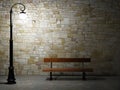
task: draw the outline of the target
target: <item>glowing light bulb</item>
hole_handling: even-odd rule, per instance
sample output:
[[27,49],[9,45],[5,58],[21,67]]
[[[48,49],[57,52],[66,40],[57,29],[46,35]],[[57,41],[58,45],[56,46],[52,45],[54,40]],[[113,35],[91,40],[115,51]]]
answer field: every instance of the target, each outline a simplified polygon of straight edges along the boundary
[[24,13],[20,13],[19,16],[20,19],[26,19],[27,15]]

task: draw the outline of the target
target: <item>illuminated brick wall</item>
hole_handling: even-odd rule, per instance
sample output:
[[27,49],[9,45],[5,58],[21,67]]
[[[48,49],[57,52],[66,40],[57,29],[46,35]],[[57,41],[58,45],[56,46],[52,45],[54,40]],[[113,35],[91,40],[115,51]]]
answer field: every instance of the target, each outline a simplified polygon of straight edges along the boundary
[[[9,11],[11,6],[15,3],[20,2],[26,5],[26,12],[27,16],[25,20],[19,18],[19,6],[14,7],[13,11],[14,11],[13,17],[14,19],[13,21],[14,25],[13,29],[14,45],[14,59],[15,73],[18,75],[46,75],[42,72],[42,68],[49,66],[43,63],[43,58],[48,57],[68,58],[89,57],[93,60],[89,66],[94,68],[94,74],[100,74],[107,75],[120,74],[120,59],[119,61],[120,55],[120,1],[118,0],[0,0],[0,75],[7,75],[8,71],[9,61],[9,23]],[[68,64],[61,64],[61,66],[67,66]],[[72,66],[78,66],[75,64],[70,64]]]

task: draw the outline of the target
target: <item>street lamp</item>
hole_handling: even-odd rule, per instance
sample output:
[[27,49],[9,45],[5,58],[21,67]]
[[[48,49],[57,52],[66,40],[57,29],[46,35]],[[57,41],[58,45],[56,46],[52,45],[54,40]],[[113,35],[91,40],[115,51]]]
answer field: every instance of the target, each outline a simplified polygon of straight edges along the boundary
[[6,83],[11,84],[15,84],[16,83],[15,78],[14,72],[13,59],[13,33],[12,35],[13,31],[13,27],[12,20],[12,15],[13,11],[12,8],[17,5],[21,5],[23,7],[21,8],[20,9],[21,12],[19,13],[26,13],[24,12],[25,10],[25,5],[24,5],[21,3],[16,3],[13,5],[12,6],[10,9],[10,37],[9,44],[10,42],[9,51],[9,70],[8,77],[7,81],[9,81]]

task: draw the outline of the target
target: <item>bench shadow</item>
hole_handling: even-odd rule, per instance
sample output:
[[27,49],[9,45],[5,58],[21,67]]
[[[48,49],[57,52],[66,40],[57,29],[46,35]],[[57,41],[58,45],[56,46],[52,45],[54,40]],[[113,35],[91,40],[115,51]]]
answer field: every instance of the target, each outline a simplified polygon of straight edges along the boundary
[[73,77],[75,76],[71,77],[67,77],[57,76],[58,77],[55,76],[54,75],[53,80],[66,80],[75,81],[73,80],[77,81],[78,80],[87,81],[91,80],[89,81],[95,80],[99,81],[100,80],[106,80],[106,78],[104,77],[95,77],[97,76],[93,77],[86,77],[86,79],[84,80],[80,77]]

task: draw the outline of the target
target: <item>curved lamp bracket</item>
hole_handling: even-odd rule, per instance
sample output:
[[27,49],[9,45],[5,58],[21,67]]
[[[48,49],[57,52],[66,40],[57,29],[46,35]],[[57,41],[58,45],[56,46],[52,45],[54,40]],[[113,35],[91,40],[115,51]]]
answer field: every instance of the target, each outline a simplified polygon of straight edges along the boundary
[[14,4],[13,4],[10,10],[10,12],[12,12],[12,8],[17,5],[20,5],[24,8],[20,8],[21,12],[22,13],[26,13],[24,12],[26,8],[24,7],[26,6],[21,3],[16,3]]

